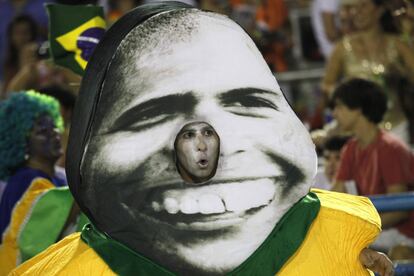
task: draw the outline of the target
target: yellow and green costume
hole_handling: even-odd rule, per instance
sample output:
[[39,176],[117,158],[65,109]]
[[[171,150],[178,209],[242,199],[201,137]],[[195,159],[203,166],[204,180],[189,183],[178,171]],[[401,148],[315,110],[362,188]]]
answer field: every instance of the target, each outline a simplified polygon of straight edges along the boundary
[[[303,198],[288,211],[262,245],[243,263],[228,275],[368,275],[371,273],[361,265],[358,258],[361,250],[369,245],[380,232],[380,218],[372,204],[367,198],[319,190],[314,190]],[[131,250],[100,232],[91,225],[86,225],[81,234],[77,233],[70,236],[28,261],[15,270],[11,275],[115,275],[175,275],[148,259]]]
[[[7,275],[10,271],[23,262],[31,258],[44,250],[57,241],[67,219],[73,203],[73,198],[68,187],[57,188],[48,180],[44,178],[36,178],[31,184],[29,188],[13,210],[12,218],[9,226],[3,236],[3,240],[0,246],[0,275]],[[82,214],[79,219],[78,224],[78,232],[88,222],[87,218]]]

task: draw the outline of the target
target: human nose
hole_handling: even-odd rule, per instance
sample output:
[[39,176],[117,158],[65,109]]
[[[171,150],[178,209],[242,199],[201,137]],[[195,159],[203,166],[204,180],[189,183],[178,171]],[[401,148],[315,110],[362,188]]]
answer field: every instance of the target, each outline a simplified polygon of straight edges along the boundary
[[196,140],[196,143],[197,151],[205,152],[207,150],[207,146],[203,138],[199,136],[198,136]]

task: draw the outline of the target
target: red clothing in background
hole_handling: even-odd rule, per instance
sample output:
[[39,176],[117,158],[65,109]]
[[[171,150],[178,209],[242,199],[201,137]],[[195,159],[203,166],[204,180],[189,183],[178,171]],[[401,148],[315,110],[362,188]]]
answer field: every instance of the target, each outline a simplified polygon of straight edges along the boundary
[[[414,155],[404,143],[394,136],[386,132],[381,130],[375,141],[362,150],[355,139],[351,139],[344,147],[341,154],[341,163],[336,176],[336,180],[341,181],[346,181],[351,180],[355,181],[357,188],[359,194],[366,196],[378,194],[387,194],[387,187],[394,185],[408,185],[409,190],[413,189],[412,185],[414,182]],[[414,212],[411,212],[410,218],[397,226],[399,231],[409,237],[414,238]]]

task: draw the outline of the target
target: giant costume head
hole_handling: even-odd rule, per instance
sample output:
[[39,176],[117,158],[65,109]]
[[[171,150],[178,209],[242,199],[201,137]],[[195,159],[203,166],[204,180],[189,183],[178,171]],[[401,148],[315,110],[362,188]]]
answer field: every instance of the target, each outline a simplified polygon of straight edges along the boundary
[[[224,16],[202,11],[177,3],[151,5],[136,9],[121,19],[107,32],[91,59],[84,77],[72,127],[67,161],[69,182],[78,203],[97,228],[122,244],[173,271],[200,275],[227,272],[242,263],[260,246],[287,210],[308,193],[316,168],[316,155],[307,131],[289,106],[274,77],[250,37],[235,23]],[[173,143],[181,129],[189,123],[203,121],[214,128],[220,138],[220,151],[215,175],[205,181],[184,181],[177,169]]]

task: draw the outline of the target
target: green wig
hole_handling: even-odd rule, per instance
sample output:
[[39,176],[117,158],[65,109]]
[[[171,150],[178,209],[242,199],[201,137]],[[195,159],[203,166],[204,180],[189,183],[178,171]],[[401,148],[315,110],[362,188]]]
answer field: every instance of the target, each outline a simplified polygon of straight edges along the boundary
[[12,94],[8,99],[0,103],[0,180],[7,180],[10,175],[14,173],[15,170],[24,165],[28,142],[28,138],[35,122],[40,115],[49,115],[54,121],[57,128],[62,131],[63,129],[63,120],[60,114],[60,109],[59,102],[55,99],[49,96],[31,90]]

